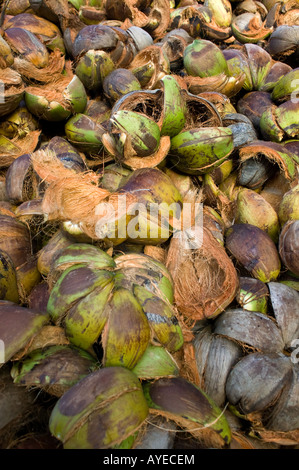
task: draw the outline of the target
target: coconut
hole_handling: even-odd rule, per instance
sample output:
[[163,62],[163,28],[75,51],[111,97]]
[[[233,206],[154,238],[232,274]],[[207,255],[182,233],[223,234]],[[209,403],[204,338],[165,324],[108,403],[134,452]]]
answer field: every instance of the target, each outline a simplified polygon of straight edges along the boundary
[[225,249],[212,234],[210,230],[204,225],[195,229],[195,225],[191,228],[195,234],[195,245],[187,241],[187,231],[181,232],[181,236],[175,236],[171,239],[166,260],[166,265],[172,276],[174,281],[174,292],[175,302],[178,309],[189,321],[193,321],[216,317],[219,314],[231,303],[235,296],[238,286],[238,276],[235,268]]

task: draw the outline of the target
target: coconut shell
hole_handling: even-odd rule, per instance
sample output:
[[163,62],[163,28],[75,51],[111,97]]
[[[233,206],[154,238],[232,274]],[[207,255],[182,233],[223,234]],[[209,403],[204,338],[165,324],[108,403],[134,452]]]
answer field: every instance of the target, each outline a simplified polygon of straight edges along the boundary
[[228,309],[217,318],[214,324],[214,333],[225,336],[236,341],[245,348],[254,349],[258,351],[262,351],[266,353],[271,352],[282,352],[284,349],[284,342],[280,331],[273,318],[265,314],[243,310],[243,309],[238,308],[236,309]]
[[[227,338],[217,335],[212,334],[211,337],[207,335],[195,337],[194,343],[196,352],[196,360],[198,368],[201,372],[202,388],[215,402],[219,407],[223,407],[227,401],[225,389],[227,378],[233,366],[242,356],[242,350],[241,346]],[[202,360],[204,356],[205,358],[204,363]]]
[[226,389],[228,400],[232,405],[236,405],[239,411],[243,414],[247,414],[259,411],[263,411],[276,400],[283,388],[290,380],[292,368],[291,363],[286,356],[275,353],[269,354],[254,353],[248,355],[239,361],[232,370],[229,375],[226,384]]

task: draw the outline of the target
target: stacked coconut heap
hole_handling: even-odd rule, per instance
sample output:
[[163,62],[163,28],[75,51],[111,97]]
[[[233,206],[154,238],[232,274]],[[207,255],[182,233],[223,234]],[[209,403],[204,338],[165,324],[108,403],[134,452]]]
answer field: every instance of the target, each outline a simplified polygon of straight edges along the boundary
[[299,152],[299,71],[297,67],[299,36],[299,9],[297,0],[194,1],[66,0],[5,0],[0,19],[0,191],[0,351],[1,355],[0,440],[2,448],[69,448],[73,449],[156,448],[262,448],[299,447],[299,301],[299,193],[298,174]]

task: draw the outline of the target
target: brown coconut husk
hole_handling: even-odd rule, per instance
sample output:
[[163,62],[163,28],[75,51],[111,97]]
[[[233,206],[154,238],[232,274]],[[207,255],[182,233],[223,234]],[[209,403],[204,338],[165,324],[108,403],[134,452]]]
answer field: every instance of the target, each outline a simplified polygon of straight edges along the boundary
[[38,144],[40,138],[41,132],[40,130],[36,130],[29,133],[24,137],[20,138],[19,136],[14,137],[13,139],[9,139],[4,136],[1,136],[0,143],[0,168],[8,168],[12,162],[20,156],[26,153],[34,152]]
[[[106,215],[106,213],[97,214],[97,209],[100,203],[108,203],[114,207],[116,220],[123,215],[118,212],[118,194],[109,192],[99,186],[101,176],[93,171],[78,173],[70,169],[66,168],[53,151],[45,149],[34,152],[31,157],[34,169],[39,176],[47,185],[42,202],[42,210],[48,220],[70,221],[75,224],[78,224],[82,231],[92,239],[97,239],[96,230],[96,226],[100,219]],[[126,208],[135,201],[135,197],[127,194],[126,201]]]
[[168,27],[170,22],[170,6],[168,0],[155,0],[151,5],[150,11],[148,15],[143,12],[136,6],[137,4],[136,0],[124,0],[123,2],[127,17],[128,17],[132,24],[141,28],[148,27],[150,28],[152,22],[158,22],[158,26],[154,28],[151,32],[153,37],[157,39],[161,38],[164,34]]
[[65,65],[65,57],[59,49],[55,49],[49,56],[49,63],[46,67],[42,68],[38,68],[31,63],[24,59],[17,57],[14,60],[13,68],[22,76],[24,80],[31,82],[36,81],[42,83],[49,83],[53,81],[54,77],[60,77],[64,69]]
[[154,65],[154,72],[149,80],[146,85],[146,89],[154,89],[158,81],[165,75],[169,74],[169,66],[167,61],[160,47],[154,44],[154,45],[149,46],[137,53],[128,68],[131,71],[146,64],[151,63]]
[[255,427],[253,430],[254,436],[262,442],[276,444],[282,446],[299,446],[299,430],[294,430],[286,432],[287,431],[275,431],[267,430],[261,427]]
[[219,314],[231,303],[235,296],[238,285],[238,276],[233,263],[226,252],[225,248],[219,243],[207,228],[203,225],[202,230],[202,242],[200,247],[194,249],[188,245],[183,237],[171,239],[167,254],[166,265],[172,276],[174,283],[174,293],[175,303],[179,311],[190,325],[198,320],[209,319],[215,317]]
[[163,247],[151,245],[146,245],[144,248],[144,254],[145,254],[155,259],[164,264],[165,264],[166,258],[166,251]]

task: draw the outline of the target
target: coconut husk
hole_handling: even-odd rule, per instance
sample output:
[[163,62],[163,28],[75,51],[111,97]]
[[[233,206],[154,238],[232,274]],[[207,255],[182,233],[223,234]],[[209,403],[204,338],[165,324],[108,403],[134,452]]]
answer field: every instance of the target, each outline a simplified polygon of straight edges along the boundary
[[7,67],[3,69],[0,67],[0,80],[4,85],[4,95],[1,101],[0,106],[0,117],[4,116],[15,110],[19,104],[23,97],[25,89],[25,85],[20,74],[11,68]]
[[150,46],[149,46],[137,53],[127,69],[131,71],[137,68],[150,63],[154,64],[154,72],[149,80],[146,85],[146,89],[154,89],[158,81],[165,75],[169,74],[169,64],[166,59],[161,48],[155,44]]
[[[125,160],[125,164],[129,167],[134,170],[141,168],[152,168],[158,166],[166,157],[170,149],[171,145],[171,141],[169,136],[162,136],[160,141],[160,145],[155,153],[147,157],[140,157],[133,154],[134,151],[130,142],[129,144],[129,139],[126,140],[124,152],[126,153]],[[126,145],[128,142],[130,149]]]
[[193,321],[207,319],[215,317],[219,314],[231,303],[235,296],[238,285],[238,276],[235,268],[231,260],[225,250],[206,227],[202,227],[202,245],[195,249],[186,246],[186,241],[183,237],[171,239],[167,255],[166,265],[172,276],[174,281],[174,296],[176,305],[178,309],[187,321]]
[[150,245],[146,245],[144,248],[144,254],[145,254],[155,259],[164,264],[165,264],[166,258],[166,252],[164,248],[159,246]]
[[[97,239],[96,226],[100,219],[107,216],[107,211],[101,211],[100,216],[98,209],[100,203],[108,203],[107,210],[112,205],[115,211],[115,217],[117,221],[123,214],[119,212],[118,203],[118,194],[110,192],[98,186],[100,181],[101,176],[92,171],[77,173],[70,169],[66,168],[53,151],[45,149],[34,152],[31,157],[34,169],[39,176],[47,185],[42,202],[42,209],[48,221],[49,220],[70,221],[79,226],[82,231],[92,239]],[[126,211],[128,206],[135,201],[135,196],[126,195],[126,207],[121,209]]]
[[20,138],[19,135],[12,139],[9,139],[4,136],[0,136],[0,168],[8,168],[13,161],[20,156],[26,153],[34,152],[38,144],[40,138],[41,132],[40,130],[36,130],[29,133],[24,137]]
[[267,430],[261,427],[255,427],[254,430],[255,437],[258,437],[263,442],[277,444],[283,446],[295,446],[299,444],[299,430],[294,430],[286,432],[280,431],[275,431]]
[[151,5],[150,13],[148,17],[148,26],[152,22],[158,21],[158,25],[152,32],[153,38],[157,40],[163,37],[168,28],[170,21],[170,5],[168,0],[155,0]]
[[49,56],[49,63],[46,67],[42,68],[38,68],[31,63],[24,59],[16,57],[14,61],[13,67],[23,78],[30,82],[35,81],[42,83],[48,83],[52,82],[55,77],[60,77],[64,69],[65,65],[65,57],[59,49],[55,49]]
[[278,165],[276,166],[286,181],[292,186],[298,185],[298,171],[292,155],[282,143],[268,142],[257,140],[246,145],[239,149],[239,153],[240,165],[249,159],[254,158],[269,161],[274,165]]

